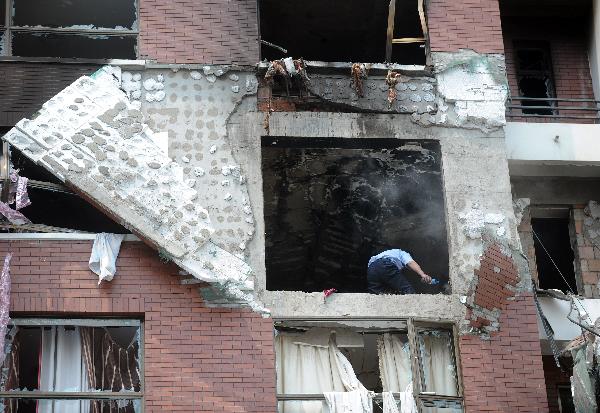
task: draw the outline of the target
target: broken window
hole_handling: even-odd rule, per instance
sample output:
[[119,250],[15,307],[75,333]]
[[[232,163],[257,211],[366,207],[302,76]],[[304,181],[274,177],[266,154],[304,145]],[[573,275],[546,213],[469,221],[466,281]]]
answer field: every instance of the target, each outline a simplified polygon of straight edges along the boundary
[[[553,217],[552,218],[542,217],[538,217],[531,220],[534,242],[535,256],[538,274],[539,288],[546,289],[555,289],[560,290],[566,293],[570,291],[577,293],[577,286],[573,262],[574,260],[574,254],[571,244],[569,229],[569,219]],[[539,216],[540,212],[535,212],[531,211]]]
[[42,319],[13,319],[5,339],[5,359],[0,380],[0,394],[5,412],[13,413],[46,412],[75,412],[80,413],[97,412],[136,413],[141,411],[141,400],[143,369],[140,351],[142,347],[141,323],[136,320],[96,320],[74,319],[64,320]]
[[541,115],[551,115],[556,114],[554,97],[556,97],[552,69],[549,44],[542,42],[515,42],[515,55],[517,78],[522,109],[522,114]]
[[3,0],[9,2],[10,15],[6,15],[4,6],[2,11],[3,54],[12,56],[105,59],[112,58],[135,59],[137,54],[137,4],[135,0],[89,0],[81,1],[59,0],[50,1],[38,0]]
[[[426,273],[442,281],[448,281],[448,252],[439,142],[430,141],[405,141],[393,139],[275,138],[269,137],[262,140],[262,161],[266,239],[266,285],[268,290],[283,290],[312,292],[335,288],[339,292],[367,292],[367,265],[371,257],[385,250],[399,248],[407,251]],[[418,292],[440,293],[439,287],[423,284],[417,274],[405,268],[403,274]]]
[[259,3],[262,59],[273,60],[288,56],[301,57],[307,60],[350,62],[392,62],[421,65],[425,64],[425,46],[427,31],[422,0],[397,1],[379,0],[373,2],[360,0],[333,0],[323,1],[317,0],[293,1],[261,0]]
[[[88,202],[77,195],[67,188],[53,175],[43,168],[35,164],[16,149],[5,143],[4,149],[11,152],[9,162],[4,169],[8,172],[3,172],[3,189],[1,201],[12,205],[15,201],[14,190],[15,183],[10,180],[8,174],[9,170],[21,177],[27,178],[27,192],[31,203],[19,210],[32,224],[16,225],[8,221],[0,221],[0,231],[61,232],[87,232],[94,233],[105,232],[122,234],[129,232]],[[4,156],[0,156],[0,162],[4,165],[7,160]],[[12,199],[11,200],[9,187],[13,189]]]
[[[341,322],[291,322],[277,322],[275,345],[276,352],[278,409],[280,413],[312,412],[319,413],[326,411],[326,407],[339,398],[350,403],[365,403],[364,397],[353,401],[348,392],[362,394],[372,392],[366,399],[373,407],[373,412],[392,411],[385,408],[385,403],[421,405],[433,412],[463,412],[459,389],[454,348],[454,336],[452,330],[441,327],[425,327],[411,321],[383,321],[371,320],[369,328],[350,327],[353,323],[365,324],[348,319]],[[391,391],[392,399],[385,394]],[[418,361],[414,365],[411,360]]]

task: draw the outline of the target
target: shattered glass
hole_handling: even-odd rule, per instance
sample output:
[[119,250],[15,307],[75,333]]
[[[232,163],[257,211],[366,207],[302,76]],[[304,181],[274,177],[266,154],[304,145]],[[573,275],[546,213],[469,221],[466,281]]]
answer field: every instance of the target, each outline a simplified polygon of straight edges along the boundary
[[463,411],[462,401],[451,400],[422,400],[421,403],[421,413],[462,413]]

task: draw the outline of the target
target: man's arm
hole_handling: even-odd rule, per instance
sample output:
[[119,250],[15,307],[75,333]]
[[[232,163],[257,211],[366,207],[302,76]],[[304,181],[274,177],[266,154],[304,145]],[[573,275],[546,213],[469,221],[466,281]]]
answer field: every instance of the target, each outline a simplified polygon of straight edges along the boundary
[[407,265],[410,269],[417,273],[422,279],[422,281],[428,284],[430,284],[432,280],[430,276],[425,273],[424,273],[419,265],[416,261],[413,260],[409,262],[408,261]]

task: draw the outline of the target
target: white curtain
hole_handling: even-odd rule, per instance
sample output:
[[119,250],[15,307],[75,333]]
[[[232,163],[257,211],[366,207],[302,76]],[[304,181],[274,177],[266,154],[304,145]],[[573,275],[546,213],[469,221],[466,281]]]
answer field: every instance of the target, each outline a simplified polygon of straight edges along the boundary
[[[325,394],[328,401],[326,405],[321,401],[287,401],[279,403],[279,412],[284,413],[340,413],[356,411],[362,413],[371,413],[372,407],[368,391],[358,380],[350,363],[337,347],[334,341],[330,341],[328,346],[311,345],[299,342],[297,335],[290,335],[279,333],[275,338],[276,352],[277,390],[278,394]],[[347,410],[351,408],[356,410]]]
[[450,396],[457,396],[457,383],[456,370],[452,344],[452,333],[444,331],[425,331],[419,333],[419,342],[425,386],[425,391],[430,392],[434,392],[439,395]]
[[[402,335],[386,333],[378,337],[378,355],[383,388],[383,392],[397,392],[401,393],[400,400],[401,413],[410,413],[417,412],[416,406],[413,394],[412,381],[412,373],[408,340],[402,340]],[[383,404],[385,413],[392,413],[397,411],[394,398],[391,394],[384,394]]]
[[[67,329],[62,326],[44,328],[42,334],[42,343],[39,383],[38,387],[40,391],[71,392],[88,391],[85,367],[83,361],[81,339],[79,328]],[[42,400],[38,402],[37,413],[89,413],[89,401],[69,400]]]
[[[276,352],[277,386],[277,394],[318,394],[326,392],[333,392],[344,391],[344,385],[338,370],[336,356],[331,351],[329,346],[318,346],[298,343],[296,336],[279,333],[275,338]],[[323,401],[287,401],[280,403],[280,413],[323,413]]]

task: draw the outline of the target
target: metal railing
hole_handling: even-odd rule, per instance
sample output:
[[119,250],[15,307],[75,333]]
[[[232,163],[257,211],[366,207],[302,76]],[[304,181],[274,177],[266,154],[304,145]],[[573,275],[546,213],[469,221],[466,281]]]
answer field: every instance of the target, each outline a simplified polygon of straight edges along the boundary
[[535,98],[519,96],[512,96],[508,98],[507,107],[507,118],[514,118],[553,119],[562,119],[583,120],[590,122],[597,123],[600,119],[599,113],[600,109],[600,101],[592,99],[574,98]]

